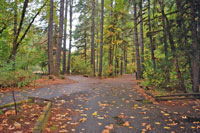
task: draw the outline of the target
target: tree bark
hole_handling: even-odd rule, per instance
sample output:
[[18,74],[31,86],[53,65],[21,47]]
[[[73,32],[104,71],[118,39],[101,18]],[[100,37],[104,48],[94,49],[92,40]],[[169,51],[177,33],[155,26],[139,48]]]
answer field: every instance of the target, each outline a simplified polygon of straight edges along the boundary
[[[13,9],[15,10],[14,17],[14,36],[13,47],[10,55],[9,60],[11,59],[15,62],[16,55],[18,47],[17,43],[19,35],[21,31],[22,26],[24,19],[27,7],[28,7],[28,4],[29,0],[25,0],[23,6],[22,14],[18,30],[17,27],[17,9]],[[17,0],[15,0],[15,7],[13,8],[17,8],[18,7],[18,3]]]
[[100,47],[100,55],[99,70],[99,75],[97,76],[102,77],[102,64],[103,50],[103,33],[104,19],[104,0],[101,0],[101,32]]
[[72,45],[71,47],[72,41],[72,24],[73,10],[72,12],[73,4],[73,0],[70,0],[70,34],[69,47],[68,60],[67,73],[68,74],[70,74],[71,58],[71,49]]
[[68,0],[66,0],[65,7],[65,11],[64,26],[64,37],[63,52],[63,70],[62,74],[64,75],[66,72],[66,46],[67,32],[67,21],[68,7]]
[[140,58],[139,47],[138,38],[137,23],[137,7],[135,3],[134,6],[134,39],[135,43],[134,41],[135,45],[136,53],[136,58],[137,72],[137,79],[141,79],[141,71]]
[[[165,62],[168,62],[168,50],[167,35],[166,26],[164,12],[164,8],[163,1],[161,0],[160,3],[162,15],[162,20],[163,32],[164,44],[165,58]],[[170,82],[169,67],[167,66],[165,67],[166,71],[166,77],[168,84]]]
[[[154,52],[153,41],[151,33],[149,36],[150,42],[151,56],[152,62],[153,64],[154,74],[156,70],[156,65]],[[148,0],[148,20],[149,32],[151,32],[151,22],[150,9],[150,0]]]
[[54,73],[54,69],[53,56],[53,5],[54,7],[53,2],[55,1],[51,0],[50,1],[50,15],[49,20],[48,35],[48,70],[50,75],[52,75]]
[[64,16],[64,0],[60,0],[60,14],[59,29],[59,33],[57,47],[56,52],[56,56],[55,67],[54,74],[55,76],[59,76],[60,70],[61,55],[62,45],[63,31]]
[[143,28],[143,18],[142,14],[143,16],[142,7],[142,0],[141,1],[139,4],[141,5],[139,5],[140,9],[140,40],[141,54],[141,76],[144,70],[144,63],[143,65],[144,61],[144,43]]
[[[108,55],[109,61],[109,76],[112,76],[113,74],[113,49],[114,47],[112,43],[113,43],[112,40],[113,37],[111,37],[113,36],[109,37],[109,42],[110,40],[109,45],[109,51]],[[111,17],[113,17],[113,0],[111,0],[110,7],[111,7],[110,16]],[[113,32],[113,28],[108,29],[111,31],[109,32]],[[113,26],[115,22],[112,23],[111,21],[111,26],[113,23]]]
[[85,63],[87,63],[87,42],[86,37],[87,39],[86,29],[84,32],[84,44],[85,42],[84,49],[84,53]]
[[[98,72],[98,64],[99,62],[98,55],[99,57],[98,53],[99,45],[99,41],[95,42],[97,43],[96,46],[96,69]],[[98,26],[99,28],[99,23],[97,20],[96,25],[96,35],[97,41],[99,38],[99,31]],[[96,3],[96,14],[97,18],[99,18],[98,9],[99,11],[98,4],[99,6],[99,1],[97,0]]]
[[95,0],[92,0],[92,20],[91,33],[92,33],[91,40],[91,66],[93,70],[93,76],[95,77],[96,76],[95,67],[95,46],[94,42],[95,36]]
[[199,51],[197,41],[197,21],[194,19],[197,17],[195,9],[195,0],[192,0],[190,1],[191,5],[191,18],[192,24],[191,22],[192,26],[192,40],[193,56],[192,63],[193,79],[193,91],[195,92],[199,92]]

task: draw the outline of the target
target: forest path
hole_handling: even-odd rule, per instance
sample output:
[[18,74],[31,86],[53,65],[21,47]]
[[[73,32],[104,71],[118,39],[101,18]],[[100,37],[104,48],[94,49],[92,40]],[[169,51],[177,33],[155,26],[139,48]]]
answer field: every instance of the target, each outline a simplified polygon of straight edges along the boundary
[[[194,123],[194,120],[189,121],[183,118],[184,114],[177,114],[176,109],[172,111],[168,110],[162,106],[146,102],[144,98],[134,87],[136,83],[135,76],[133,75],[126,75],[115,78],[110,78],[101,80],[92,78],[86,78],[78,76],[72,77],[75,80],[79,81],[79,85],[82,89],[70,95],[68,94],[58,98],[57,100],[63,100],[67,102],[62,105],[62,108],[71,109],[80,113],[72,116],[72,122],[77,122],[79,123],[76,127],[72,128],[67,128],[67,131],[81,133],[79,132],[88,133],[100,133],[103,131],[105,133],[109,132],[114,133],[122,133],[161,132],[163,133],[168,132],[199,132],[200,130],[196,128],[200,125],[199,123]],[[200,113],[200,110],[195,113],[197,117]],[[188,110],[184,110],[185,114]]]
[[[20,91],[16,92],[16,96],[17,100],[25,99],[29,96],[35,97],[39,97],[49,99],[56,99],[56,101],[64,100],[65,102],[62,106],[62,108],[71,109],[79,112],[79,114],[72,116],[72,122],[79,122],[82,118],[86,119],[74,128],[76,129],[66,129],[71,132],[101,133],[104,129],[105,133],[108,131],[115,133],[150,132],[162,132],[162,133],[175,131],[176,132],[200,132],[200,129],[196,129],[200,124],[195,122],[195,120],[188,121],[182,118],[183,114],[181,115],[174,111],[169,111],[165,109],[159,105],[155,105],[151,103],[144,102],[144,97],[137,92],[137,89],[134,88],[134,84],[136,84],[135,75],[125,75],[116,78],[112,78],[102,79],[79,76],[69,76],[67,77],[74,80],[78,82],[77,83],[66,85],[52,85],[48,87],[44,88],[40,88],[33,90],[28,90]],[[0,104],[4,104],[12,102],[12,95],[10,92],[0,93]],[[200,114],[200,110],[196,112],[197,116]]]

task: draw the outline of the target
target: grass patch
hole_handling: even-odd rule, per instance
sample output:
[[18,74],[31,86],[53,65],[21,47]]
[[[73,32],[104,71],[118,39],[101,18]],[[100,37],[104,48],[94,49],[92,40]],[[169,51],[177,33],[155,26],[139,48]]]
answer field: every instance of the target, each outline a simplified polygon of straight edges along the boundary
[[3,113],[1,109],[0,110],[0,115],[3,115]]
[[58,129],[58,126],[54,125],[51,127],[50,126],[51,131],[54,131]]

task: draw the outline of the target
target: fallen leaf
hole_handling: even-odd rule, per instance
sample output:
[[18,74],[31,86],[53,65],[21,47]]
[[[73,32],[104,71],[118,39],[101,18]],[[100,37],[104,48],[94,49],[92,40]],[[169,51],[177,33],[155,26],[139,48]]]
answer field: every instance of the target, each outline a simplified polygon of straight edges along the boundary
[[98,123],[98,125],[102,125],[102,123]]
[[0,131],[4,130],[3,129],[2,125],[1,127],[0,125]]
[[97,117],[97,119],[103,120],[105,118],[103,117]]
[[8,128],[8,130],[12,130],[16,128],[13,126],[12,128],[11,124]]
[[46,128],[46,129],[49,133],[51,129],[50,128]]
[[21,124],[17,122],[15,122],[14,125],[16,129],[21,129]]
[[83,118],[78,121],[80,122],[84,122],[88,119],[85,118]]
[[104,133],[110,133],[109,129],[105,129],[101,132]]
[[114,128],[113,124],[111,124],[104,127],[107,129],[112,130]]
[[170,127],[165,126],[164,129],[170,129]]
[[15,131],[17,132],[12,132],[15,133],[23,133],[23,131]]
[[87,117],[87,114],[81,114],[81,116],[83,116]]
[[165,113],[164,116],[169,116],[169,114]]
[[142,123],[142,126],[146,126],[147,123]]
[[96,110],[94,113],[92,113],[93,116],[97,116],[98,114]]
[[171,124],[166,124],[169,126],[175,126],[179,123],[169,123]]
[[156,125],[160,125],[160,122],[155,122]]
[[149,119],[149,117],[143,117],[143,119]]
[[14,115],[15,114],[15,110],[10,110],[6,112],[5,113],[6,116],[10,115]]
[[128,121],[127,121],[122,125],[128,127],[130,125]]
[[147,130],[151,130],[151,125],[149,123],[146,127]]
[[64,133],[68,132],[68,130],[64,129],[63,129],[58,132]]
[[29,125],[31,123],[29,122],[25,122],[26,125]]

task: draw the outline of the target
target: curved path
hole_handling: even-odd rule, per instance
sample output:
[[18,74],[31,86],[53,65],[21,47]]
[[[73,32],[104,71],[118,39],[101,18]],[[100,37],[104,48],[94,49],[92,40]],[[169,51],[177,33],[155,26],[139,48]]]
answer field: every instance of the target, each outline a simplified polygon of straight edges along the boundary
[[[67,129],[71,132],[100,133],[107,128],[110,129],[110,132],[117,133],[129,133],[154,132],[158,133],[177,132],[183,133],[184,132],[200,132],[200,129],[197,128],[200,124],[196,122],[192,121],[187,121],[180,115],[175,112],[171,112],[164,109],[157,105],[152,104],[145,100],[137,91],[134,87],[135,79],[133,75],[125,75],[121,77],[102,80],[95,78],[89,78],[81,76],[69,76],[69,78],[78,81],[77,83],[68,85],[58,85],[50,86],[47,88],[40,88],[33,90],[25,90],[21,92],[16,92],[17,100],[25,99],[29,96],[37,96],[42,98],[64,100],[67,102],[63,107],[70,108],[81,111],[81,114],[73,117],[73,121],[76,121],[84,117],[87,120],[84,122],[79,124],[75,130]],[[0,103],[3,104],[7,103],[12,102],[12,95],[9,93],[0,93]],[[200,115],[200,111],[196,111],[197,116]]]

